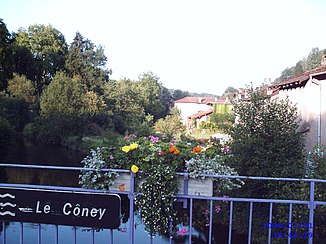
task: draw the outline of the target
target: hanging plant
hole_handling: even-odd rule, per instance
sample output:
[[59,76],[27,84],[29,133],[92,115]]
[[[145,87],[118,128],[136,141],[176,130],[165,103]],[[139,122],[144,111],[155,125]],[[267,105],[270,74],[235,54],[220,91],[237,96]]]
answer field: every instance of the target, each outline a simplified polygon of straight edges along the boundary
[[138,206],[141,218],[145,226],[145,230],[149,232],[151,235],[160,234],[168,234],[170,230],[170,223],[172,223],[175,218],[176,214],[172,207],[173,197],[175,193],[176,189],[175,167],[164,165],[155,165],[151,166],[146,173],[147,176],[145,180],[141,185],[139,189],[140,193],[136,197],[136,205]]

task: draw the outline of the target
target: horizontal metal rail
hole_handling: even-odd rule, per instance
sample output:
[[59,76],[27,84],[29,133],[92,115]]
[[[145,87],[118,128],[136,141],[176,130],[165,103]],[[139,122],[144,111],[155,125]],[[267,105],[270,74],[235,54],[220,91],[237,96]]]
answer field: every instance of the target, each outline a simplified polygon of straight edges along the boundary
[[[78,167],[56,166],[39,165],[17,164],[2,163],[1,162],[0,167],[7,167],[22,168],[41,169],[62,170],[84,171],[91,171],[108,172],[112,171],[117,172],[127,172],[125,173],[131,172],[130,170],[122,169],[102,169],[90,168]],[[326,183],[326,180],[320,179],[295,178],[280,178],[266,177],[244,176],[238,176],[210,174],[199,174],[198,177],[204,177],[219,178],[240,179],[261,180],[285,181],[292,181],[307,182]],[[185,172],[178,172],[175,174],[180,175],[189,175],[189,173]]]
[[[174,198],[186,202],[189,200],[189,233],[188,242],[192,243],[193,225],[193,213],[194,201],[199,200],[205,200],[209,201],[209,211],[207,217],[209,221],[208,225],[208,243],[212,243],[213,235],[213,208],[214,202],[221,201],[226,201],[230,203],[229,208],[229,216],[228,243],[232,243],[232,232],[234,208],[234,202],[245,203],[249,204],[248,237],[248,243],[252,242],[253,214],[254,208],[257,203],[264,203],[269,204],[269,223],[273,223],[273,208],[275,204],[289,204],[288,223],[291,223],[293,215],[293,205],[306,205],[309,210],[309,224],[314,225],[314,210],[317,205],[321,205],[326,206],[326,201],[315,201],[315,183],[326,183],[326,180],[322,179],[290,178],[257,177],[253,176],[238,176],[202,174],[200,176],[213,178],[250,180],[271,181],[304,182],[309,184],[309,200],[278,199],[251,198],[207,196],[187,195],[188,191],[184,191],[184,194],[176,194]],[[17,164],[1,163],[0,167],[7,167],[31,169],[61,170],[80,171],[114,172],[121,173],[130,173],[130,191],[126,191],[106,190],[108,191],[79,188],[77,187],[66,187],[42,185],[16,184],[0,183],[0,187],[20,189],[30,189],[45,190],[77,192],[111,193],[126,194],[130,200],[129,213],[130,217],[129,221],[129,243],[133,244],[135,242],[134,237],[135,226],[134,223],[134,203],[135,195],[140,193],[136,192],[135,187],[135,182],[136,175],[129,170],[123,169],[101,169],[77,167],[57,166],[37,165]],[[23,243],[25,230],[23,223],[20,223],[20,243]],[[2,243],[6,244],[7,238],[5,222],[3,224],[2,239]],[[55,243],[59,242],[59,226],[55,224]],[[313,227],[309,228],[308,230],[309,234],[308,243],[313,243]],[[185,187],[187,187],[186,181],[189,177],[189,172],[178,172],[177,175],[182,175],[185,179]],[[114,230],[109,230],[108,239],[109,243],[113,243]],[[272,240],[272,229],[269,227],[267,237],[270,244]],[[41,225],[38,223],[38,243],[41,243]],[[291,243],[291,229],[287,229],[287,243]],[[93,227],[91,233],[92,243],[95,243],[95,232]],[[77,243],[77,234],[76,227],[74,227],[74,243]],[[153,236],[149,234],[150,243],[154,242]],[[171,231],[169,243],[172,243],[172,233]],[[172,222],[170,228],[172,232]]]

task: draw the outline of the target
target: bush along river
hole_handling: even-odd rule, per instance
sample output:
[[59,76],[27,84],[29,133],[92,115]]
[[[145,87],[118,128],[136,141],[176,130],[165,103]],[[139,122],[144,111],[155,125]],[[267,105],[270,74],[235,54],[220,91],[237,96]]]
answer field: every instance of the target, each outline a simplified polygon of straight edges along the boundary
[[[82,167],[81,161],[85,157],[85,153],[70,150],[64,147],[52,145],[34,144],[27,143],[23,140],[18,138],[5,155],[0,155],[0,163],[37,165]],[[80,187],[78,183],[79,172],[73,171],[55,170],[33,169],[6,167],[0,167],[0,177],[1,183],[42,185]],[[128,197],[121,195],[122,203],[121,209],[122,213],[121,225],[118,230],[114,230],[114,243],[129,243],[129,202]],[[6,237],[7,243],[20,243],[20,238],[21,224],[17,222],[6,223]],[[135,212],[135,243],[150,243],[149,235],[146,231],[137,212]],[[38,243],[38,224],[30,223],[23,223],[24,236],[23,243]],[[70,244],[74,242],[74,228],[70,226],[63,226],[59,225],[59,243],[65,243]],[[55,240],[55,226],[48,224],[41,224],[41,239],[42,243],[53,243]],[[77,243],[92,243],[92,229],[84,227],[77,227]],[[95,229],[95,243],[109,243],[110,230],[105,229]],[[187,243],[187,238],[188,226],[179,226],[178,234],[173,239],[173,243]],[[200,232],[193,228],[193,243],[206,243],[206,238],[204,233]],[[169,243],[168,237],[155,236],[154,243]],[[0,242],[1,244],[3,232],[0,227]]]

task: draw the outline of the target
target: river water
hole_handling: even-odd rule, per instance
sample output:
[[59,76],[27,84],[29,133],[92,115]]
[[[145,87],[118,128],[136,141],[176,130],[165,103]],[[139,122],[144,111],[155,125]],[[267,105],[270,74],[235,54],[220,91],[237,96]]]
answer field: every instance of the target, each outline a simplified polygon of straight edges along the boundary
[[[50,145],[35,145],[26,143],[22,140],[18,140],[10,149],[6,155],[0,155],[0,163],[25,164],[61,166],[75,166],[82,167],[81,161],[85,156],[84,154],[76,151],[69,150],[63,147]],[[8,168],[0,168],[0,177],[1,183],[44,185],[61,186],[78,187],[78,176],[79,172],[72,171],[54,170],[26,169],[6,167]],[[6,224],[6,233],[7,243],[11,244],[20,242],[21,223],[14,222]],[[149,236],[137,215],[135,215],[135,243],[145,244],[150,242]],[[24,237],[24,243],[37,243],[38,234],[38,225],[30,223],[23,223]],[[120,231],[114,230],[114,243],[128,243],[129,233],[129,219],[121,222]],[[41,231],[42,243],[54,243],[55,239],[55,225],[41,224]],[[59,226],[59,243],[64,244],[73,243],[74,234],[73,227],[67,226]],[[85,244],[92,243],[92,233],[90,228],[77,227],[77,243],[81,243]],[[110,230],[99,230],[95,232],[95,243],[100,244],[105,243],[109,243]],[[154,243],[168,243],[169,239],[159,236],[154,239]],[[193,229],[193,232],[199,243],[206,243],[200,240],[206,238]],[[3,232],[1,229],[0,235],[1,241],[2,244],[2,236]],[[183,242],[174,242],[177,243],[185,243]]]

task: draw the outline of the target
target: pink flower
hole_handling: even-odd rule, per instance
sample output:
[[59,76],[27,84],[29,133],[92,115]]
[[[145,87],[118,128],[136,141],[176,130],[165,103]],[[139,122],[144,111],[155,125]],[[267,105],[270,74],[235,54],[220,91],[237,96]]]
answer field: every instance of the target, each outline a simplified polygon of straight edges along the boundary
[[230,150],[230,147],[228,145],[224,147],[223,152],[226,154],[228,154]]
[[178,231],[178,235],[185,235],[186,234],[186,230],[187,229],[183,228],[179,230]]
[[206,227],[210,225],[208,222],[205,226],[206,226]]
[[109,159],[113,159],[114,157],[111,155],[109,155]]
[[154,143],[159,142],[159,138],[158,137],[150,136],[152,135],[148,136],[148,140],[149,138],[153,144]]
[[221,209],[220,206],[221,205],[217,205],[215,209],[216,213],[219,213]]
[[118,228],[117,230],[121,232],[126,233],[127,232],[127,228]]

